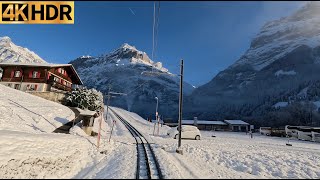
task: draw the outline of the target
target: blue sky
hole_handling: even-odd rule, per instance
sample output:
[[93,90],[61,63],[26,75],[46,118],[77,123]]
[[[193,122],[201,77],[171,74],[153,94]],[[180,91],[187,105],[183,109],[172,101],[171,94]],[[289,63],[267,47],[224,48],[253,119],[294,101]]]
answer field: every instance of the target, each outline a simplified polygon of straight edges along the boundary
[[[297,1],[291,2],[204,2],[160,2],[160,8],[158,46],[154,61],[161,61],[170,72],[178,74],[179,70],[179,61],[182,57],[185,61],[185,80],[193,85],[198,86],[210,81],[218,72],[223,70],[236,61],[248,48],[252,39],[259,31],[262,25],[268,21],[289,15],[306,3]],[[9,36],[15,44],[26,47],[34,52],[47,61],[53,63],[66,63],[82,55],[90,55],[95,56],[107,53],[117,48],[122,44],[126,42],[145,52],[151,57],[152,47],[153,2],[144,2],[75,2],[75,25],[0,25],[0,36]]]

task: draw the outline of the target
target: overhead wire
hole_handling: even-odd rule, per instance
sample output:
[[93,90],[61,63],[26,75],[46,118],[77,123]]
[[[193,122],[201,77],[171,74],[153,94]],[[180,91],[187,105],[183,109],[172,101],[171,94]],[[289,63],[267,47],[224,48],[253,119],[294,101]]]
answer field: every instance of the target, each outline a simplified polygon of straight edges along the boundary
[[[152,60],[154,61],[156,49],[157,48],[158,40],[157,42],[158,36],[159,19],[160,7],[160,0],[158,3],[158,7],[156,2],[155,0],[154,5],[153,22],[153,28],[152,45]],[[148,83],[150,81],[145,81],[145,82],[141,84],[133,90],[125,94],[127,94],[128,95],[140,88],[142,86]],[[152,65],[152,73],[154,67]],[[156,10],[157,8],[157,12]]]

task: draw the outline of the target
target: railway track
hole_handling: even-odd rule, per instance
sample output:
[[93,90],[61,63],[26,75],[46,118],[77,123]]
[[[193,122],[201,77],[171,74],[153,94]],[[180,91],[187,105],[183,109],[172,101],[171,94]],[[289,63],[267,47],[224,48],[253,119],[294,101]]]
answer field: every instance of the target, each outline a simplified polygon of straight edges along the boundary
[[137,151],[137,164],[136,175],[136,179],[163,179],[163,176],[161,172],[160,167],[154,152],[151,146],[151,145],[143,135],[138,131],[129,123],[113,110],[110,107],[110,109],[113,113],[126,127],[134,138],[135,138]]

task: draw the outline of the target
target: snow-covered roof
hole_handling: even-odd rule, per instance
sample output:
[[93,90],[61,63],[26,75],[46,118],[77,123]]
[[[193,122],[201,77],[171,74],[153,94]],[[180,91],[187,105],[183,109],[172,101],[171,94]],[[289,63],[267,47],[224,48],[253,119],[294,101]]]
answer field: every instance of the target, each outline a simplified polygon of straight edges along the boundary
[[86,110],[79,109],[81,108],[75,108],[79,111],[80,115],[89,116],[93,116],[98,112],[94,111]]
[[273,105],[273,106],[277,108],[281,107],[285,107],[288,106],[289,103],[287,102],[279,102]]
[[[197,124],[200,125],[225,125],[227,124],[221,121],[217,121],[203,120],[197,120]],[[182,120],[182,124],[194,124],[194,120]]]
[[236,125],[249,125],[249,124],[241,120],[224,120],[227,124]]
[[34,67],[32,66],[43,67],[59,67],[72,66],[72,64],[59,64],[43,63],[23,63],[18,62],[14,63],[0,63],[0,65],[13,66],[29,66]]
[[206,124],[219,125],[227,125],[227,124],[221,121],[198,121],[197,124]]

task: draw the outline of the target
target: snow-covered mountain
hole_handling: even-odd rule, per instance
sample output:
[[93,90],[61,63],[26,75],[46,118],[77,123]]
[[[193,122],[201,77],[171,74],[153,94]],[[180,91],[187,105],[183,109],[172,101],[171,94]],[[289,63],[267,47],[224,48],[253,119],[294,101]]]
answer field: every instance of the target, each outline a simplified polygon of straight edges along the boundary
[[261,70],[280,58],[285,56],[293,51],[303,45],[313,48],[319,46],[320,42],[320,36],[319,32],[320,26],[320,2],[311,2],[290,16],[282,18],[278,20],[269,22],[264,25],[258,35],[253,39],[250,47],[244,55],[234,64],[230,67],[232,68],[246,64],[248,64],[256,70]]
[[46,63],[46,61],[45,61],[36,54],[28,49],[26,48],[21,47],[14,44],[9,37],[5,36],[6,37],[0,37],[0,63],[13,63],[17,62],[24,63]]
[[[117,92],[126,93],[126,96],[119,96],[111,99],[111,103],[112,105],[121,107],[137,113],[146,118],[147,117],[155,114],[156,104],[155,96],[159,98],[159,114],[164,114],[168,116],[176,116],[178,112],[179,88],[179,76],[171,73],[167,69],[163,67],[161,62],[153,62],[145,52],[140,51],[126,43],[112,52],[98,57],[82,56],[70,62],[77,70],[81,78],[86,86],[95,88],[106,94],[108,93],[109,85],[111,83],[111,90]],[[189,83],[184,83],[184,95],[190,95],[194,88]]]
[[320,98],[319,94],[310,92],[317,92],[316,82],[320,81],[320,2],[310,2],[290,16],[266,23],[252,41],[250,47],[241,58],[225,70],[221,72],[208,83],[196,89],[188,101],[188,107],[186,111],[192,116],[196,115],[200,117],[211,118],[226,118],[226,116],[236,118],[240,118],[246,116],[254,116],[255,113],[263,113],[267,109],[271,107],[278,102],[286,101],[294,99],[298,97],[299,92],[308,87],[316,87],[314,88],[309,88],[307,99],[316,101]]

